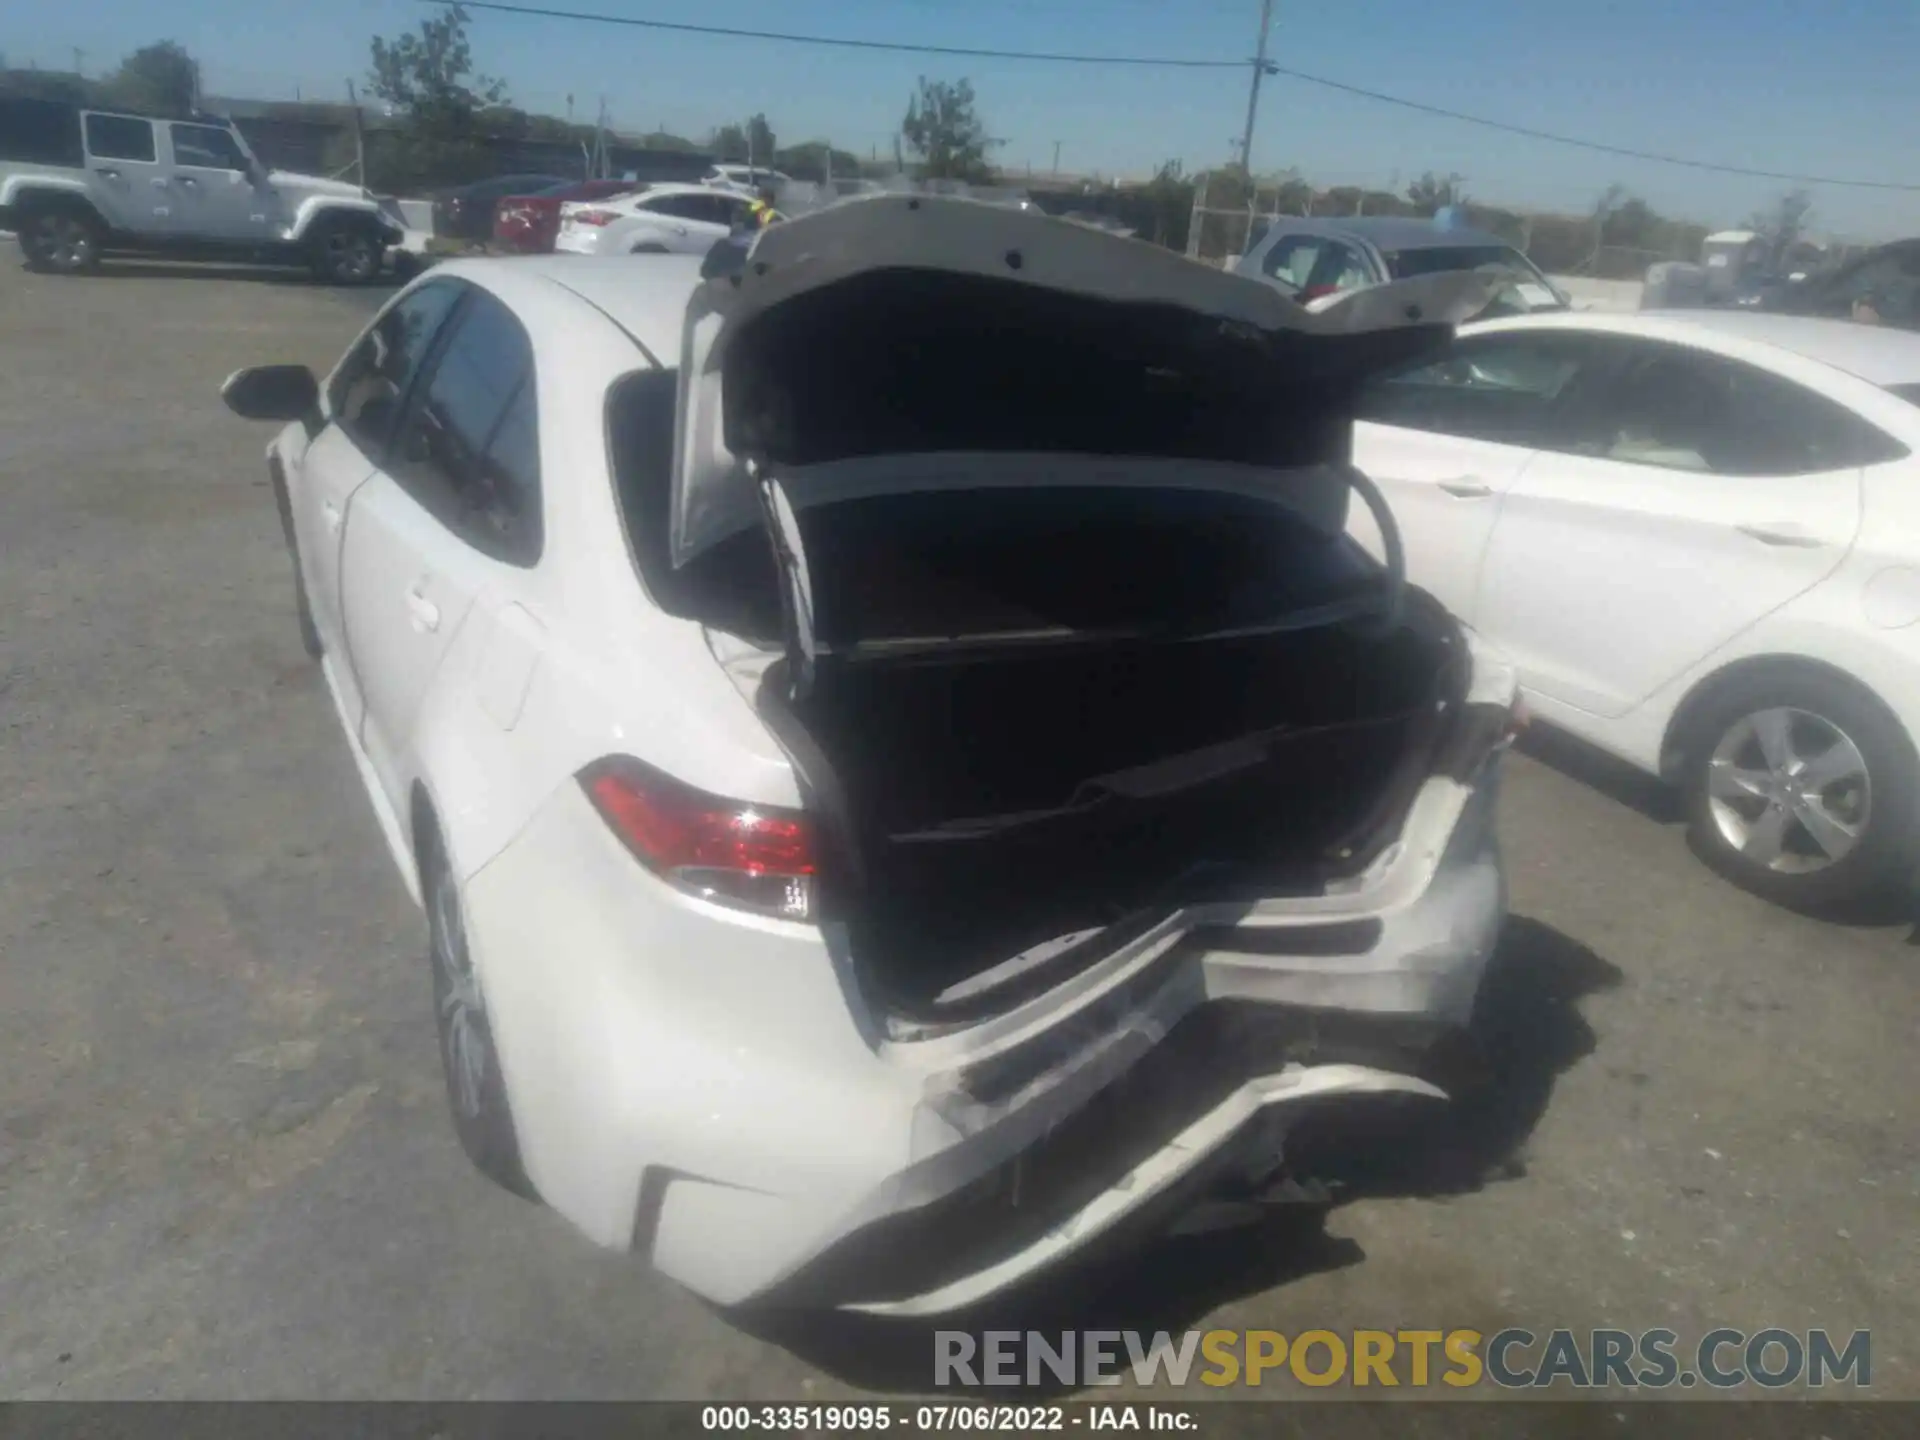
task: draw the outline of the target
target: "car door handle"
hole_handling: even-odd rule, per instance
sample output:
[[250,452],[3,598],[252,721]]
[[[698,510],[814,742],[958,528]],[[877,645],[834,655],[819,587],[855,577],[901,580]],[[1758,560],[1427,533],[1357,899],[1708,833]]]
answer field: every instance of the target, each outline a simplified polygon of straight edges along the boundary
[[[199,183],[194,177],[186,176],[179,176],[178,179],[180,184],[185,187],[194,188],[198,188]],[[167,183],[165,180],[156,180],[155,184],[164,185]]]
[[[155,189],[166,189],[170,183],[168,177],[150,177],[150,182]],[[182,177],[182,184],[192,183],[183,178]]]
[[1735,527],[1740,533],[1769,546],[1797,548],[1821,548],[1826,542],[1791,523],[1777,522],[1766,524],[1742,525]]
[[1455,479],[1438,482],[1438,488],[1447,494],[1457,498],[1466,499],[1486,498],[1494,493],[1491,487],[1471,477],[1462,477]]
[[415,629],[425,633],[432,633],[438,629],[441,617],[439,608],[426,595],[424,587],[426,582],[421,581],[406,593],[407,606]]
[[118,169],[111,167],[101,166],[96,168],[96,172],[104,177],[114,179],[118,179],[122,178],[121,173]]

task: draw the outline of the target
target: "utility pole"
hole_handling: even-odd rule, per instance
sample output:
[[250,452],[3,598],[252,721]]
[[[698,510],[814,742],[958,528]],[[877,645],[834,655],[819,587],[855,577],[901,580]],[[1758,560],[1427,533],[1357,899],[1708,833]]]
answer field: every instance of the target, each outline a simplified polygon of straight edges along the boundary
[[1268,58],[1268,42],[1272,19],[1272,0],[1262,0],[1262,5],[1256,57],[1252,63],[1252,73],[1244,134],[1240,146],[1240,159],[1250,178],[1252,174],[1251,151],[1262,81],[1270,71]]
[[74,59],[74,73],[84,79],[84,62],[85,50],[75,46],[72,51]]
[[1057,177],[1060,172],[1061,141],[1054,141],[1052,169],[1050,173]]
[[355,155],[355,172],[357,180],[363,189],[370,188],[366,164],[364,125],[354,83],[348,79],[346,86],[352,120]]

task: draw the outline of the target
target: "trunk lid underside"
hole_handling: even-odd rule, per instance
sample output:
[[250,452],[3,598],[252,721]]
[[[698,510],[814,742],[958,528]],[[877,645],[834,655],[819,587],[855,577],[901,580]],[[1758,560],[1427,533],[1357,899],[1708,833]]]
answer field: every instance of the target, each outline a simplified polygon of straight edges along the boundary
[[756,698],[822,827],[821,918],[843,923],[854,968],[883,1013],[919,1024],[961,1023],[1019,1003],[1038,977],[1089,964],[1181,904],[1314,893],[1363,865],[1392,836],[1463,691],[1462,647],[1452,621],[1417,595],[1394,617],[1397,589],[1345,539],[1352,404],[1369,376],[1446,344],[1450,325],[1406,322],[1406,308],[1438,316],[1463,293],[1459,276],[1441,276],[1365,302],[1372,329],[1298,310],[1266,288],[1115,237],[1029,217],[958,215],[973,237],[874,212],[875,237],[832,211],[765,232],[741,277],[711,281],[694,300],[681,371],[671,538],[678,566],[754,524],[764,527],[781,574],[785,657],[764,671]]

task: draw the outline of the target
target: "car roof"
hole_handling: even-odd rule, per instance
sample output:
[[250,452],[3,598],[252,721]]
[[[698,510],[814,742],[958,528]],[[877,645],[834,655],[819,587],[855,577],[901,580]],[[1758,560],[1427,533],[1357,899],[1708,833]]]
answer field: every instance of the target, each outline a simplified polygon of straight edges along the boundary
[[1840,370],[1877,386],[1920,383],[1920,334],[1883,326],[1865,325],[1843,320],[1728,309],[1659,310],[1620,314],[1565,312],[1486,322],[1489,329],[1545,326],[1677,340],[1713,336],[1772,347]]
[[1372,216],[1336,217],[1285,217],[1276,217],[1271,223],[1273,233],[1304,233],[1356,238],[1383,251],[1397,251],[1491,245],[1513,248],[1509,242],[1491,233],[1475,229],[1442,227],[1430,220],[1413,217]]
[[468,280],[498,295],[517,309],[554,304],[564,291],[598,311],[638,343],[664,368],[678,366],[682,343],[682,330],[689,300],[701,281],[702,256],[671,254],[645,257],[550,255],[448,261],[427,273]]

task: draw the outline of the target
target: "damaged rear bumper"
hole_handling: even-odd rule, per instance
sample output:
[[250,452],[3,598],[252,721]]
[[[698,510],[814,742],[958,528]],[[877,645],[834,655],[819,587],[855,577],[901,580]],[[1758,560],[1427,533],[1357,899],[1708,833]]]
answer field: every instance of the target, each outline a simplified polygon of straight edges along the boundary
[[773,1305],[832,1305],[897,1316],[945,1314],[986,1299],[1103,1242],[1161,1227],[1224,1178],[1268,1169],[1294,1120],[1347,1097],[1402,1095],[1448,1100],[1480,1080],[1480,1057],[1468,1031],[1471,1008],[1505,913],[1504,880],[1489,825],[1474,848],[1451,853],[1418,903],[1388,918],[1262,927],[1189,914],[1168,942],[1143,945],[1150,958],[1071,1017],[1020,1044],[928,1079],[915,1129],[951,1134],[952,1142],[880,1184],[835,1240],[758,1299]]
[[571,786],[498,859],[468,880],[469,936],[489,998],[522,1154],[542,1198],[600,1244],[637,1251],[664,1273],[717,1303],[943,1314],[1002,1292],[1097,1245],[1170,1220],[1221,1174],[1273,1153],[1288,1122],[1344,1095],[1453,1095],[1472,1068],[1464,1036],[1506,906],[1493,823],[1498,762],[1466,781],[1434,776],[1416,796],[1395,846],[1341,892],[1263,902],[1197,905],[1167,915],[1070,980],[1010,1012],[930,1038],[892,1039],[861,1006],[832,933],[784,922],[730,920],[640,874]]

